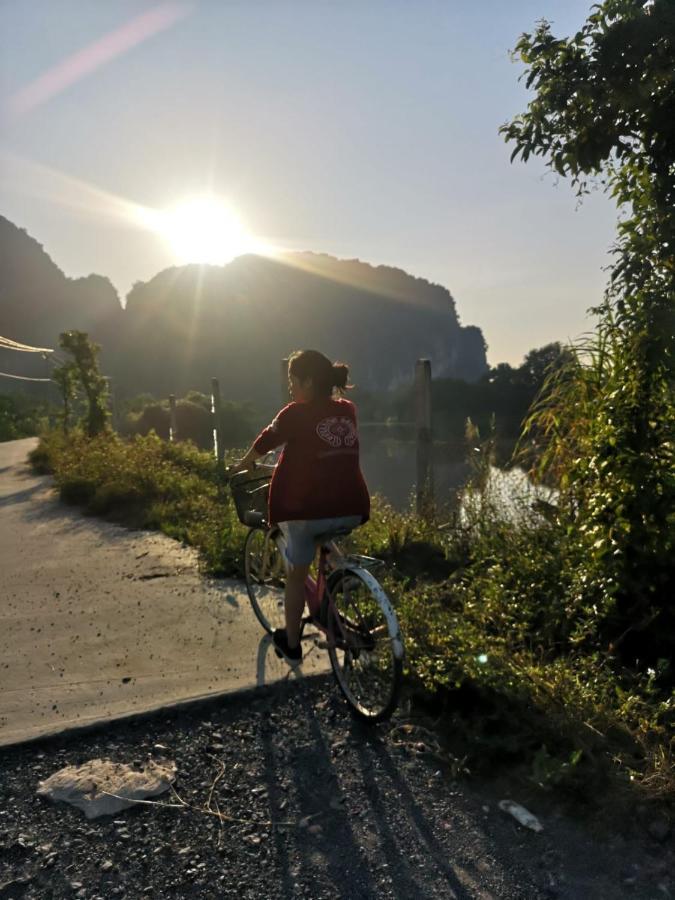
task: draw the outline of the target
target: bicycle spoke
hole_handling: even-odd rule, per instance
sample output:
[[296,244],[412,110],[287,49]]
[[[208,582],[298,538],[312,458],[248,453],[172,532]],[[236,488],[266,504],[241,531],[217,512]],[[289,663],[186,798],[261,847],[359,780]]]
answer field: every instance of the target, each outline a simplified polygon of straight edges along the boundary
[[264,628],[270,633],[276,628],[284,627],[285,622],[284,607],[284,595],[283,562],[277,546],[270,534],[262,529],[252,529],[247,536],[245,548],[245,569],[247,589],[253,610]]
[[401,675],[401,660],[395,654],[387,619],[380,601],[371,591],[366,581],[351,573],[335,585],[331,599],[335,610],[331,619],[332,645],[328,647],[333,669],[341,689],[357,713],[365,718],[376,719],[389,714],[394,707]]

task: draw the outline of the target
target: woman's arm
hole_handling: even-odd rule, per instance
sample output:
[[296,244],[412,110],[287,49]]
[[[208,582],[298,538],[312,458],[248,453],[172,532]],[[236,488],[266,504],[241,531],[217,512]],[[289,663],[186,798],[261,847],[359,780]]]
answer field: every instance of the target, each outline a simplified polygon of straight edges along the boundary
[[230,469],[231,472],[235,472],[245,470],[266,454],[256,451],[254,446],[252,445],[241,460],[233,465]]
[[242,459],[231,470],[238,471],[245,469],[271,451],[286,443],[291,435],[293,416],[293,403],[289,405],[280,411],[271,424],[260,433]]

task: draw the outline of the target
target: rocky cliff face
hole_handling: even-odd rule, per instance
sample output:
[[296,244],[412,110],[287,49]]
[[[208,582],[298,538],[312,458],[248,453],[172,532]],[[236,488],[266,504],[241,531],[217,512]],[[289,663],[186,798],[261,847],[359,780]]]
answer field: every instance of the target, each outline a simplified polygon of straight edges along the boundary
[[[53,348],[57,348],[59,332],[70,329],[86,331],[103,346],[105,365],[110,365],[118,343],[123,312],[117,292],[108,278],[93,274],[85,278],[73,279],[67,277],[36,240],[5,218],[0,216],[0,334],[23,343]],[[12,353],[8,367],[17,374],[37,374],[34,355]],[[9,360],[9,352],[4,350],[2,362]],[[0,388],[3,392],[8,383],[4,381]]]
[[295,349],[311,347],[350,364],[354,381],[366,389],[385,390],[411,378],[416,358],[430,357],[434,374],[476,379],[487,370],[484,341],[478,327],[460,327],[453,299],[446,289],[388,267],[374,267],[356,260],[345,261],[322,255],[303,253],[273,259],[244,255],[223,268],[190,266],[161,272],[148,283],[136,285],[129,295],[124,322],[125,346],[134,361],[127,374],[147,389],[167,392],[208,385],[210,376],[219,376],[225,395],[256,400],[278,390],[279,360]]
[[75,280],[67,278],[37,242],[6,219],[0,218],[0,333],[27,343],[56,347],[60,331],[77,327],[103,346],[102,364],[124,393],[182,394],[190,389],[208,390],[211,376],[219,376],[224,397],[268,403],[279,398],[279,361],[293,350],[311,347],[350,364],[353,380],[364,389],[385,390],[410,380],[416,358],[430,357],[434,374],[475,380],[487,370],[484,341],[479,327],[460,325],[453,298],[446,289],[398,269],[311,253],[296,253],[274,258],[245,255],[224,266],[188,266],[163,270],[147,283],[137,283],[129,294],[124,311],[110,281],[97,275]]

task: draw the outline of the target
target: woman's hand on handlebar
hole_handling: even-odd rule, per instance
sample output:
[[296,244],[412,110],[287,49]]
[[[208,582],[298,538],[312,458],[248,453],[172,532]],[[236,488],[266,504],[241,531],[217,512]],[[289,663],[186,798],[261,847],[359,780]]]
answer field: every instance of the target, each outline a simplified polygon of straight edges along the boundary
[[231,476],[246,470],[255,468],[256,461],[262,458],[263,454],[258,453],[252,446],[241,460],[237,461],[226,470],[228,475]]

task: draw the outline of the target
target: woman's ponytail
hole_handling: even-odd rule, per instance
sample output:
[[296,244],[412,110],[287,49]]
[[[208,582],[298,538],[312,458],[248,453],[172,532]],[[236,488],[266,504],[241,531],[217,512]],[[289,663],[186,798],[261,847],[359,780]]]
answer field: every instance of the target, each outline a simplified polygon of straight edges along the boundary
[[334,388],[341,392],[353,387],[348,383],[349,369],[347,364],[340,362],[332,363],[327,357],[315,350],[295,351],[289,358],[289,373],[297,377],[302,381],[311,377],[316,397],[330,397]]
[[348,383],[349,367],[344,363],[337,362],[332,364],[333,376],[333,386],[339,390],[342,391],[352,387]]

